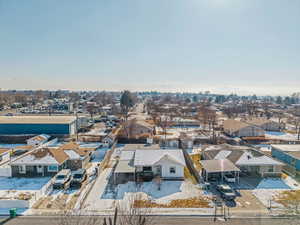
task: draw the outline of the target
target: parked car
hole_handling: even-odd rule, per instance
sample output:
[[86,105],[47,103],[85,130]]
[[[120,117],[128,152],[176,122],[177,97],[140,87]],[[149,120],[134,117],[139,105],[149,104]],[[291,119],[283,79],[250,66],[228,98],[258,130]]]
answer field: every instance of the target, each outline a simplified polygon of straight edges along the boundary
[[69,169],[62,169],[55,177],[55,179],[53,183],[53,188],[56,189],[68,189],[70,185],[71,177],[71,170]]
[[236,181],[236,179],[234,175],[230,174],[226,174],[225,176],[224,174],[224,178],[226,182],[231,183],[235,183]]
[[225,184],[221,185],[217,185],[216,189],[220,192],[222,198],[226,200],[234,200],[236,196],[235,192],[233,190],[229,185],[224,185]]
[[87,178],[86,170],[84,169],[79,169],[74,172],[73,172],[71,180],[71,187],[81,187],[82,184]]

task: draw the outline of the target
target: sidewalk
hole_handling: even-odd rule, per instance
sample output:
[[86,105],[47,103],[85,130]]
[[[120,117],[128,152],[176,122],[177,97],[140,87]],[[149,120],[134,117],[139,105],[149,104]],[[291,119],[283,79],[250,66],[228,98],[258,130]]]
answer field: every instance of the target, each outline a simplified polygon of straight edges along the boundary
[[82,208],[85,210],[90,211],[100,211],[113,210],[114,208],[114,199],[101,199],[101,197],[104,193],[107,185],[108,184],[109,176],[112,170],[112,168],[108,168],[101,172],[94,185],[87,197]]

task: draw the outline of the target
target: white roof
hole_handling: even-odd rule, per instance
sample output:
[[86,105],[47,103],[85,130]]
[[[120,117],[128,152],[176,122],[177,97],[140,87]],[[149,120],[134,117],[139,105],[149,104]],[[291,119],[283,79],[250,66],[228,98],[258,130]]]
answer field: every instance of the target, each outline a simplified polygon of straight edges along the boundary
[[35,165],[37,164],[42,165],[46,165],[59,164],[53,156],[49,153],[44,157],[40,158],[36,158],[33,154],[29,154],[17,160],[16,161],[11,163],[13,165]]
[[268,156],[264,155],[258,157],[254,157],[251,153],[252,152],[245,152],[236,162],[235,164],[240,166],[245,165],[284,165],[284,164],[275,160]]
[[163,158],[167,160],[169,160],[175,162],[184,166],[186,165],[185,162],[184,156],[182,150],[176,149],[162,149],[160,150],[136,150],[135,155],[134,162],[134,166],[154,165],[155,164]]
[[79,158],[81,158],[79,154],[76,152],[72,150],[64,150],[64,152],[68,155],[71,160],[81,159]]
[[282,151],[287,151],[291,152],[293,151],[295,152],[300,151],[300,144],[292,144],[288,145],[270,145],[273,147]]
[[128,151],[121,151],[120,161],[121,160],[129,160],[133,159],[135,152],[135,151],[130,150]]
[[230,155],[232,151],[223,150],[219,152],[214,158],[215,159],[226,159],[228,155],[229,156]]

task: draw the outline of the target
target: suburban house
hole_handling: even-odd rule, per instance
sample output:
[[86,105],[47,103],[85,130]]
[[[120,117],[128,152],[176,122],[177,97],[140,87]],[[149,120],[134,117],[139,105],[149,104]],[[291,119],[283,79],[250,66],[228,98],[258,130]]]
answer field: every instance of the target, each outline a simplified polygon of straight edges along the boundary
[[283,124],[281,124],[277,122],[264,118],[253,118],[248,120],[242,121],[244,122],[251,125],[259,127],[266,131],[279,131],[284,127]]
[[23,177],[27,176],[31,177],[38,176],[52,176],[62,169],[67,169],[76,170],[81,168],[85,168],[90,160],[91,155],[97,148],[84,148],[75,143],[71,142],[58,147],[49,147],[39,148],[33,151],[28,152],[24,154],[20,157],[10,163],[12,171],[12,176],[19,177]]
[[252,125],[241,121],[230,119],[229,120],[225,120],[223,123],[223,129],[226,134],[233,137],[253,137],[264,136],[265,134],[264,129],[255,125]]
[[67,168],[66,162],[69,158],[67,154],[63,151],[57,149],[51,148],[41,148],[31,152],[29,152],[23,155],[19,158],[15,160],[10,163],[11,168],[13,177],[24,177],[45,176],[53,176],[62,169]]
[[285,168],[290,170],[290,172],[296,172],[296,174],[300,174],[300,144],[279,144],[277,145],[271,145],[271,151],[272,157],[273,157],[285,163],[285,165],[286,163],[288,168]]
[[115,183],[123,183],[129,181],[147,181],[151,180],[155,177],[159,177],[163,179],[179,180],[184,179],[184,168],[186,165],[184,157],[182,150],[176,149],[138,149],[136,150],[125,150],[121,152],[120,158],[115,170],[114,175]]
[[222,160],[227,159],[235,165],[241,171],[241,175],[260,176],[264,177],[273,176],[280,176],[282,172],[282,168],[284,164],[273,158],[264,154],[258,150],[245,146],[234,146],[226,144],[221,145],[211,146],[204,149],[202,153],[202,160]]
[[27,140],[27,145],[32,146],[38,146],[45,143],[49,140],[51,136],[46,134],[40,134],[42,135],[38,135],[31,138]]

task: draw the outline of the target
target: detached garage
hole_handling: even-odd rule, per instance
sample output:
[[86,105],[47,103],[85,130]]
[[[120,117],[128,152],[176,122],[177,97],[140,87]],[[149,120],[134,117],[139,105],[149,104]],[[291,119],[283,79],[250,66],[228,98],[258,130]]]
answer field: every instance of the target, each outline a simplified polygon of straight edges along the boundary
[[76,132],[76,117],[72,116],[0,116],[0,135],[20,135],[25,134],[36,135],[40,134],[59,135],[74,135]]

